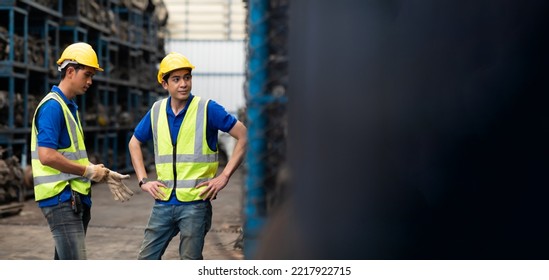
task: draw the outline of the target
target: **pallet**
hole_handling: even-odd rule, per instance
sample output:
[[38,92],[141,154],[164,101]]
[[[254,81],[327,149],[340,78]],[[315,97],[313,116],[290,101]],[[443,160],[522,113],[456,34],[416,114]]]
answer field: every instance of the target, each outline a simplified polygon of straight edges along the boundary
[[17,214],[23,210],[21,209],[25,206],[24,205],[23,203],[9,203],[11,204],[4,205],[0,205],[0,216],[8,215],[12,215]]

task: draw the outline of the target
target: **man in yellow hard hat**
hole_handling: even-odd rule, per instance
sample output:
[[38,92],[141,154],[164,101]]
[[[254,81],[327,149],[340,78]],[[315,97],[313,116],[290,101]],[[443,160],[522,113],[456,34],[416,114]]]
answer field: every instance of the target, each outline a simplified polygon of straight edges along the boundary
[[[183,54],[171,52],[161,61],[157,77],[158,81],[169,94],[167,98],[157,101],[138,124],[130,141],[129,146],[132,162],[142,190],[150,194],[155,201],[137,259],[160,259],[172,238],[179,233],[180,237],[179,253],[181,259],[203,259],[202,253],[205,237],[211,226],[212,214],[211,202],[227,184],[230,178],[243,160],[247,143],[247,128],[215,101],[204,99],[191,93],[192,85],[192,70],[195,68]],[[218,131],[227,132],[237,140],[233,153],[223,170],[217,177],[218,161]],[[147,178],[147,173],[144,165],[141,144],[151,140],[154,142],[156,172],[157,176],[156,180]]]
[[74,43],[66,48],[57,62],[61,77],[60,83],[52,88],[50,92],[42,99],[37,108],[32,122],[31,143],[31,152],[35,199],[47,220],[55,243],[55,252],[54,259],[86,259],[85,236],[88,224],[91,218],[90,212],[91,206],[91,182],[107,182],[116,200],[127,200],[133,193],[122,183],[122,179],[126,179],[130,175],[122,175],[108,169],[102,164],[91,164],[88,159],[77,104],[74,100],[76,96],[85,94],[92,83],[92,79],[97,71],[104,71],[99,65],[96,53],[88,43]]

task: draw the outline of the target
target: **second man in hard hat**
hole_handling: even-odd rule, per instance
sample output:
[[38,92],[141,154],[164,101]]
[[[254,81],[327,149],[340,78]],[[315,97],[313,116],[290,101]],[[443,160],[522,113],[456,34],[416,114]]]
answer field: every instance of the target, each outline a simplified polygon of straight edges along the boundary
[[61,80],[57,86],[53,86],[50,92],[42,99],[37,108],[32,122],[31,141],[31,151],[35,198],[45,217],[51,230],[55,245],[54,259],[86,259],[85,236],[88,224],[91,218],[91,182],[107,182],[116,200],[126,201],[134,193],[123,184],[122,180],[130,177],[107,169],[103,164],[94,164],[89,161],[84,141],[83,132],[75,97],[84,94],[92,84],[92,79],[97,71],[104,71],[99,65],[95,51],[89,44],[80,42],[69,45],[63,52],[57,63],[61,76]]
[[[137,259],[160,259],[172,238],[179,234],[179,254],[181,259],[203,259],[202,253],[205,237],[211,226],[212,216],[212,201],[227,184],[230,178],[243,160],[247,143],[247,130],[243,123],[230,114],[218,103],[192,94],[192,71],[195,67],[180,53],[171,52],[161,61],[157,77],[158,82],[168,91],[170,97],[157,101],[138,124],[130,141],[129,146],[132,162],[142,190],[150,195],[155,201]],[[218,131],[227,132],[237,140],[233,154],[224,168],[218,175]],[[157,178],[149,178],[143,162],[141,144],[151,140],[154,144],[156,172]]]

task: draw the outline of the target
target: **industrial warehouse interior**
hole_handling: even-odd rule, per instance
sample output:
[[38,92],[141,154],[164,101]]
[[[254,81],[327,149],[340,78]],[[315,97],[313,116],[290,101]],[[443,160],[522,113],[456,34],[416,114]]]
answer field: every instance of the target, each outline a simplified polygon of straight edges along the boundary
[[[193,92],[221,104],[227,112],[246,123],[246,77],[247,1],[208,0],[163,1],[159,0],[86,0],[72,1],[52,0],[32,1],[2,1],[0,8],[0,149],[0,227],[10,235],[25,238],[39,236],[44,239],[39,241],[44,250],[29,250],[37,246],[6,248],[7,244],[18,244],[13,240],[2,239],[0,259],[52,259],[53,245],[46,221],[35,201],[31,160],[31,130],[34,114],[40,101],[60,79],[56,63],[65,48],[74,42],[87,42],[97,51],[98,63],[104,70],[93,77],[93,82],[85,94],[76,98],[81,120],[89,162],[103,164],[111,170],[131,175],[127,184],[136,194],[129,203],[117,204],[110,198],[106,184],[98,183],[93,186],[94,205],[87,242],[110,233],[103,232],[94,237],[94,228],[100,231],[113,227],[134,231],[133,249],[126,249],[116,246],[101,248],[96,253],[90,248],[88,254],[89,259],[135,259],[151,202],[139,189],[128,149],[128,143],[138,122],[157,100],[167,97],[167,93],[156,80],[160,60],[170,52],[179,52],[188,57],[196,67],[193,72]],[[214,216],[214,225],[209,234],[205,254],[209,259],[244,259],[244,221],[246,164],[243,162],[227,188],[227,194],[216,201],[219,215]],[[271,145],[273,150],[257,159],[282,163],[285,143],[283,131],[273,126],[277,131]],[[223,167],[232,155],[235,141],[228,133],[220,132],[218,136],[219,164]],[[151,142],[143,148],[143,159],[148,172],[154,172],[154,149]],[[282,119],[285,109],[285,103],[275,102],[280,105],[278,111],[270,113],[274,119]],[[281,0],[278,15],[281,21],[286,18],[287,3]],[[177,258],[177,242],[173,242],[173,252],[168,251],[163,258]],[[276,169],[265,179],[274,186]],[[285,59],[270,66],[279,68],[285,63]],[[286,52],[285,45],[278,45],[278,53]],[[252,235],[248,240],[254,243],[257,236]],[[281,85],[274,83],[269,87],[278,87],[280,92]],[[37,229],[40,233],[29,231],[29,227]],[[281,126],[282,122],[277,120],[273,125]],[[123,238],[126,244],[133,238]],[[277,36],[287,36],[287,31]],[[116,215],[114,222],[108,220]]]

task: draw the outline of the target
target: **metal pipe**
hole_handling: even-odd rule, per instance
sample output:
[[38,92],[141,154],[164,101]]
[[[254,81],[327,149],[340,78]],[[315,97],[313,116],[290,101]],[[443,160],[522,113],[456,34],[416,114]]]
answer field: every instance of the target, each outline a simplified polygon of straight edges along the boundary
[[266,204],[264,182],[266,165],[263,159],[266,148],[265,130],[266,122],[264,111],[265,99],[269,99],[266,93],[268,54],[268,22],[267,17],[269,0],[250,0],[248,6],[249,11],[248,16],[249,37],[248,48],[249,55],[248,60],[248,97],[247,104],[248,148],[246,156],[246,161],[248,168],[245,197],[244,212],[245,216],[244,229],[244,258],[253,259],[261,231],[265,223],[266,213]]

